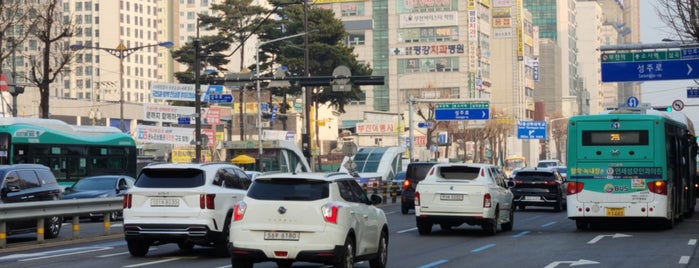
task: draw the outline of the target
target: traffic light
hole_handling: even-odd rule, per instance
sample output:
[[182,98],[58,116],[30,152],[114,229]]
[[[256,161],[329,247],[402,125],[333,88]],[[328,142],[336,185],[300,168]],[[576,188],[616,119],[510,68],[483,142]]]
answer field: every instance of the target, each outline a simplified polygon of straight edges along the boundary
[[303,155],[307,158],[309,158],[311,157],[310,138],[310,134],[303,134],[302,137],[302,151]]
[[671,106],[667,106],[665,110],[667,112],[672,112],[673,108]]

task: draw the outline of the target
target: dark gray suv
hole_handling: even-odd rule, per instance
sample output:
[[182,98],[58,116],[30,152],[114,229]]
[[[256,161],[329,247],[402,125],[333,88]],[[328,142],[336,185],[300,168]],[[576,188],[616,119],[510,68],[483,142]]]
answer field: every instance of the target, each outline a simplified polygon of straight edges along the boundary
[[435,162],[410,162],[407,167],[405,178],[402,186],[401,201],[401,214],[407,214],[412,208],[414,211],[414,195],[417,184],[425,178],[429,170],[437,163]]
[[[48,167],[36,164],[16,164],[10,165],[0,166],[0,204],[37,201],[59,200],[62,193],[62,189],[57,182],[55,177]],[[35,219],[15,221],[7,222],[7,232],[9,235],[13,234],[35,232],[37,228]],[[55,216],[44,219],[44,238],[53,238],[58,237],[62,223],[62,217]]]

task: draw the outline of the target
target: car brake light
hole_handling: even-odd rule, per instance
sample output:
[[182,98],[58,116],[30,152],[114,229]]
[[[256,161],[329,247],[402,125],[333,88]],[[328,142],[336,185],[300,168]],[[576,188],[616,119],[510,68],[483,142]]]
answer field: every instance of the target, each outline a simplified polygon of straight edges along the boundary
[[405,190],[409,190],[411,185],[411,183],[409,179],[405,179],[403,182],[403,189]]
[[570,180],[567,184],[566,191],[567,195],[572,195],[580,193],[583,190],[584,184],[583,182],[571,181]]
[[234,207],[233,219],[234,223],[235,221],[239,221],[243,219],[247,206],[245,202],[241,201],[239,202],[237,202]]
[[415,192],[414,195],[414,206],[416,207],[420,206],[420,196],[419,192]]
[[558,185],[558,182],[556,181],[545,181],[545,184],[548,185]]
[[666,185],[665,181],[652,181],[647,184],[648,186],[649,191],[652,193],[663,195],[667,195],[667,183]]
[[483,201],[483,207],[486,208],[490,208],[492,203],[491,200],[491,195],[488,193],[487,192],[484,196]]
[[214,200],[216,195],[214,194],[201,194],[200,197],[200,208],[203,209],[215,209],[215,205]]
[[124,196],[123,203],[123,207],[124,209],[128,209],[131,208],[132,204],[132,194],[125,194]]
[[329,223],[337,224],[338,216],[339,205],[338,204],[328,203],[330,204],[323,205],[321,209],[322,209],[322,213],[325,221]]

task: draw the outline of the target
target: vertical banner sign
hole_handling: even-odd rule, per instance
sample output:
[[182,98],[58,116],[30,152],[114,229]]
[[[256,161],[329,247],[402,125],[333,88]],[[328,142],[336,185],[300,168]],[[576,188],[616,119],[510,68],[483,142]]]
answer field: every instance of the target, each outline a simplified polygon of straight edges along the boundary
[[516,23],[515,23],[517,39],[517,56],[519,61],[522,61],[523,59],[524,54],[523,49],[523,26],[522,11],[523,5],[522,0],[517,0],[516,13]]
[[477,4],[476,0],[468,0],[468,57],[469,77],[468,92],[472,99],[475,95],[475,74],[474,74],[477,70],[477,60],[478,32],[478,23],[477,8]]

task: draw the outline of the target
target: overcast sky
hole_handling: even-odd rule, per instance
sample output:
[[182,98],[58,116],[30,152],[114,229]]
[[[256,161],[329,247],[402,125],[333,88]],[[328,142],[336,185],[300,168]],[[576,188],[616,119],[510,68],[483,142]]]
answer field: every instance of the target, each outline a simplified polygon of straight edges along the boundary
[[[669,80],[671,81],[645,82],[642,85],[642,94],[641,98],[642,102],[648,102],[655,106],[661,106],[670,105],[673,101],[678,99],[683,101],[686,107],[683,111],[689,116],[696,126],[699,122],[699,99],[687,99],[687,86],[696,86],[693,80]],[[666,31],[659,29],[668,27],[657,17],[654,7],[658,5],[657,0],[640,0],[641,5],[640,14],[641,22],[640,26],[641,34],[641,42],[646,44],[657,43],[661,43],[663,38],[671,38]],[[696,107],[690,105],[697,105]]]

